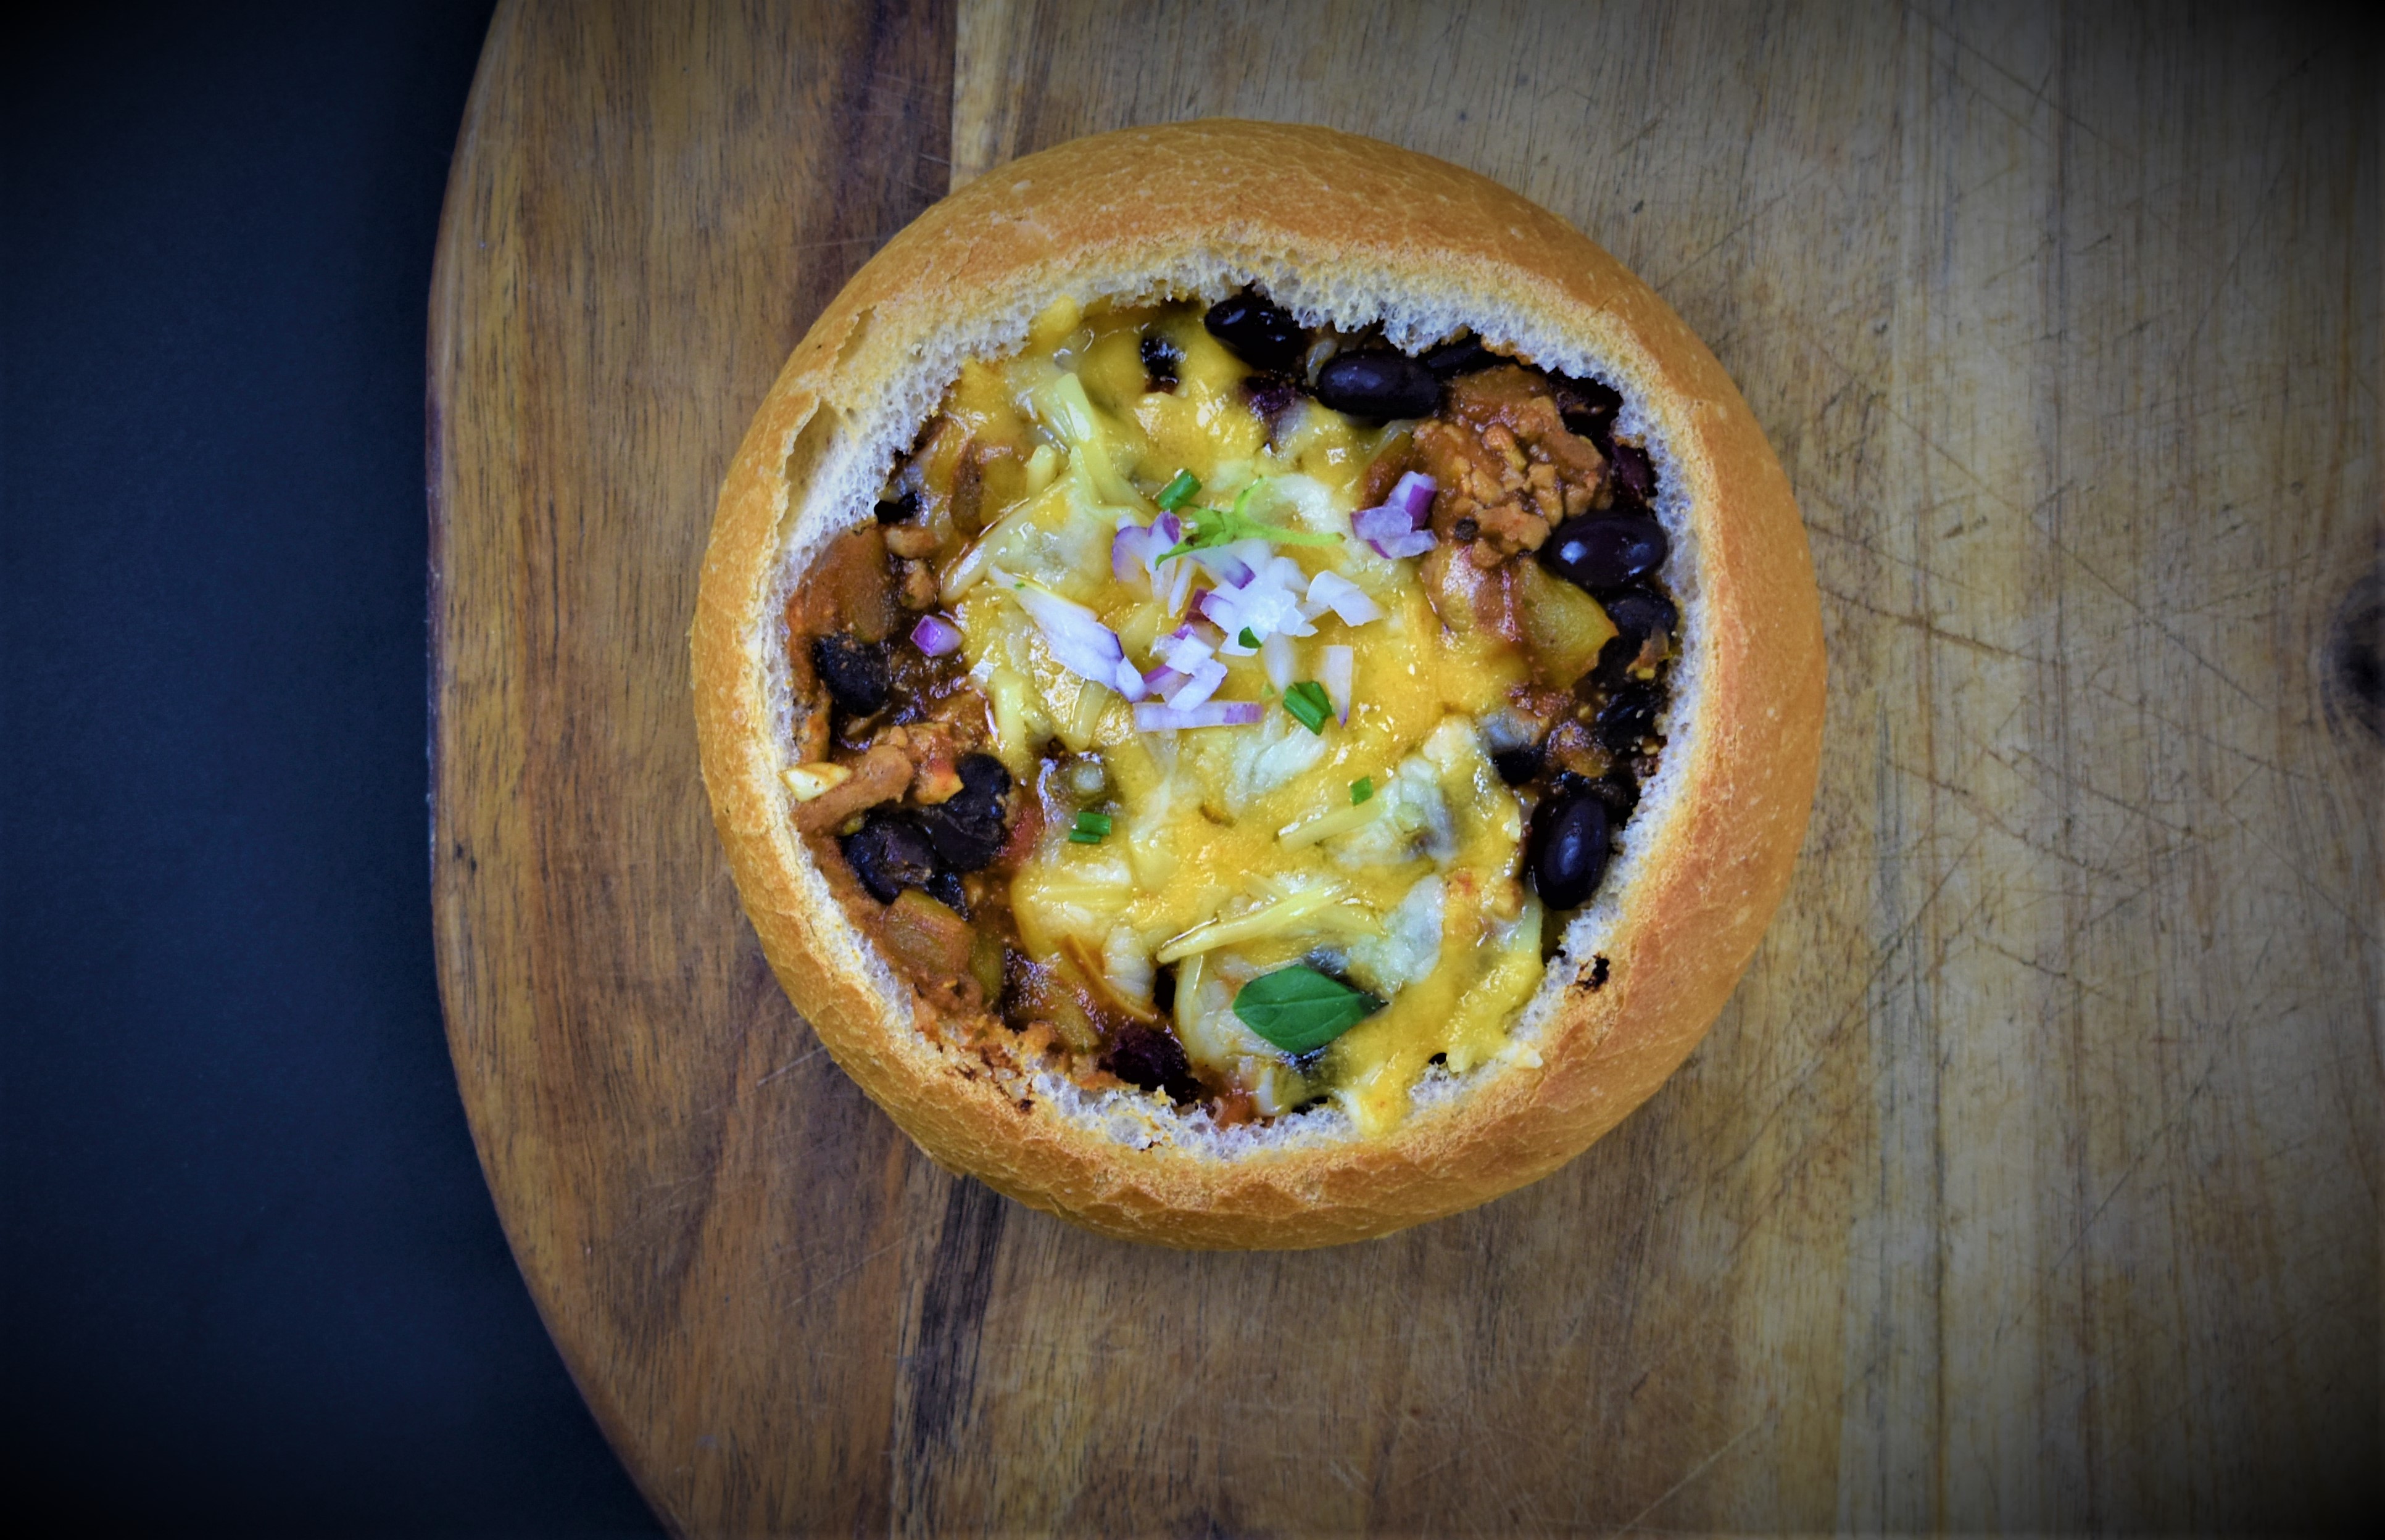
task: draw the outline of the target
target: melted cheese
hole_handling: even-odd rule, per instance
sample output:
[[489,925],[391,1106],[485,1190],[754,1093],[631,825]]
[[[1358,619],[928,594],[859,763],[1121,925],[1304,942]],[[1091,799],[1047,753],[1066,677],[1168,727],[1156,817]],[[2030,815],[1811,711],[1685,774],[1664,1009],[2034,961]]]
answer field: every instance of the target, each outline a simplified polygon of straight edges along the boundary
[[[1101,844],[1073,844],[1053,827],[1015,877],[1010,894],[1023,945],[1041,961],[1060,956],[1064,941],[1102,961],[1113,988],[1147,1000],[1155,963],[1178,964],[1176,1026],[1191,1058],[1244,1088],[1271,1114],[1328,1095],[1369,1134],[1395,1125],[1436,1058],[1458,1074],[1514,1050],[1506,1028],[1542,977],[1539,907],[1518,881],[1521,805],[1492,769],[1474,726],[1528,676],[1528,659],[1499,637],[1446,628],[1428,602],[1412,561],[1385,561],[1348,534],[1365,470],[1390,436],[1302,399],[1274,445],[1241,390],[1249,369],[1205,331],[1192,307],[1081,312],[1066,301],[1038,320],[1025,354],[965,369],[945,407],[985,466],[984,536],[943,574],[974,677],[988,697],[1000,751],[1023,777],[1049,738],[1100,759],[1114,830]],[[1150,667],[1149,644],[1179,621],[1144,585],[1113,576],[1109,547],[1122,518],[1148,524],[1154,493],[1182,469],[1201,479],[1200,503],[1218,507],[1264,477],[1270,522],[1346,537],[1327,546],[1279,545],[1307,574],[1335,570],[1374,599],[1382,617],[1353,627],[1328,612],[1291,643],[1293,679],[1318,678],[1324,647],[1347,644],[1355,652],[1352,712],[1315,734],[1282,707],[1260,656],[1219,656],[1229,675],[1216,700],[1264,702],[1261,725],[1139,735],[1122,697],[1068,670],[989,569],[1018,575],[1090,609],[1119,636],[1136,667]],[[1320,954],[1388,1003],[1307,1062],[1295,1062],[1240,1023],[1231,993],[1261,972]],[[1174,391],[1147,391],[1139,343],[1146,330],[1165,334],[1182,354]],[[1374,813],[1348,817],[1354,781],[1373,785]]]

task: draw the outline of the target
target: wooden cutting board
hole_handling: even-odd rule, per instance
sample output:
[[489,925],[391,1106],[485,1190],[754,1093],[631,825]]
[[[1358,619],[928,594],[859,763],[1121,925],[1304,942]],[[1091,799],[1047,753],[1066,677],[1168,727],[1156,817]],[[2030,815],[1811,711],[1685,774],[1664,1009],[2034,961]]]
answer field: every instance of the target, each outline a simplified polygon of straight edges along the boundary
[[[459,138],[432,292],[430,361],[435,906],[442,985],[458,1078],[506,1231],[552,1333],[611,1440],[667,1523],[684,1534],[967,1529],[1177,1534],[1760,1528],[2297,1527],[2374,1504],[2379,1445],[2379,146],[2374,47],[2253,7],[1718,5],[1670,7],[892,4],[876,8],[554,2],[500,8]],[[1833,668],[1821,795],[1793,891],[1715,1034],[1658,1097],[1560,1175],[1479,1211],[1372,1244],[1304,1255],[1182,1255],[1097,1239],[936,1170],[837,1072],[765,969],[711,832],[692,731],[685,640],[717,483],[752,411],[809,318],[880,242],[955,181],[1080,132],[1207,114],[1319,120],[1475,167],[1572,219],[1657,286],[1730,367],[1792,475],[1818,562]]]

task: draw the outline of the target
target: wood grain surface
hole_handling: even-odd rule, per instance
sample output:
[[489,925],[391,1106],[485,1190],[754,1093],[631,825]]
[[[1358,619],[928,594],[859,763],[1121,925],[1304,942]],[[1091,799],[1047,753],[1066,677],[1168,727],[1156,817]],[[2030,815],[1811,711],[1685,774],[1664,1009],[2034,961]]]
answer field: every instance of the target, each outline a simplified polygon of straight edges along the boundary
[[[1652,7],[1030,4],[830,7],[552,2],[500,8],[459,139],[432,293],[430,363],[435,913],[443,990],[457,1076],[511,1244],[556,1341],[621,1458],[677,1532],[1164,1532],[2323,1527],[2380,1500],[2379,493],[2379,51],[2322,14],[2254,7],[1738,4]],[[1658,1097],[1558,1176],[1481,1211],[1366,1246],[1290,1256],[1179,1255],[1096,1239],[935,1170],[836,1071],[770,979],[727,877],[696,772],[685,641],[714,492],[750,414],[808,319],[877,244],[955,181],[1080,132],[1212,113],[1320,121],[1480,168],[1576,222],[1658,287],[1729,366],[1789,467],[1814,539],[1833,665],[1822,792],[1793,892],[1716,1033]]]

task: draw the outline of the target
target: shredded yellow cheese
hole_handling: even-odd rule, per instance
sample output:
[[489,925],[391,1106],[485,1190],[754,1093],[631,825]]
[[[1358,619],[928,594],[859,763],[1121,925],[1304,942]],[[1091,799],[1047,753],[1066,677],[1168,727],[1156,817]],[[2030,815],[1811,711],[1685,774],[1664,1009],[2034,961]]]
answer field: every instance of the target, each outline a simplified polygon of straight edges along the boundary
[[[1143,668],[1153,642],[1182,619],[1145,585],[1119,581],[1109,558],[1119,521],[1151,522],[1154,494],[1180,470],[1200,478],[1199,504],[1223,508],[1254,481],[1268,478],[1270,522],[1347,536],[1364,473],[1389,435],[1304,399],[1280,424],[1275,446],[1242,392],[1248,367],[1205,333],[1195,307],[1115,308],[1062,302],[1038,318],[1024,354],[964,370],[945,410],[1005,471],[987,477],[986,533],[943,575],[973,676],[990,702],[998,753],[1024,778],[1048,739],[1101,758],[1115,831],[1099,844],[1072,843],[1053,827],[1015,877],[1009,893],[1024,946],[1047,962],[1073,938],[1081,954],[1114,960],[1114,985],[1144,999],[1153,964],[1178,963],[1175,1028],[1193,1061],[1250,1090],[1264,1112],[1330,1096],[1369,1134],[1395,1125],[1436,1057],[1459,1074],[1507,1051],[1507,1025],[1541,979],[1540,912],[1518,880],[1521,808],[1491,767],[1475,727],[1528,673],[1528,659],[1501,638],[1445,627],[1428,603],[1412,562],[1385,561],[1358,540],[1276,547],[1310,576],[1330,569],[1364,590],[1381,616],[1355,627],[1324,612],[1310,637],[1289,637],[1292,679],[1318,679],[1325,647],[1348,645],[1355,657],[1350,715],[1314,733],[1285,710],[1261,654],[1218,656],[1228,674],[1215,700],[1261,703],[1260,725],[1141,734],[1122,696],[1074,675],[985,572],[997,567],[1093,611]],[[1232,991],[1256,974],[1319,954],[1387,1004],[1305,1063],[1293,1063],[1233,1016]],[[1148,391],[1140,341],[1161,331],[1180,354],[1174,391]],[[1347,789],[1364,775],[1378,789],[1354,807]]]

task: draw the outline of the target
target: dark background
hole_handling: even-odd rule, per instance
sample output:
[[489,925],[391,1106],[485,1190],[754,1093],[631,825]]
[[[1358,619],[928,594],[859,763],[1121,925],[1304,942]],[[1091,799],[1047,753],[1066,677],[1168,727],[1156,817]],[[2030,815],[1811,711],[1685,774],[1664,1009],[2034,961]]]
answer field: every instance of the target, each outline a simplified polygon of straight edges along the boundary
[[447,167],[490,8],[485,0],[374,5],[94,6],[13,33],[0,58],[5,137],[5,434],[0,441],[6,599],[0,704],[6,781],[0,1084],[7,1477],[11,1510],[73,1514],[80,1532],[652,1534],[655,1525],[576,1395],[509,1257],[476,1161],[444,1046],[432,968],[426,839],[424,355],[429,274]]

